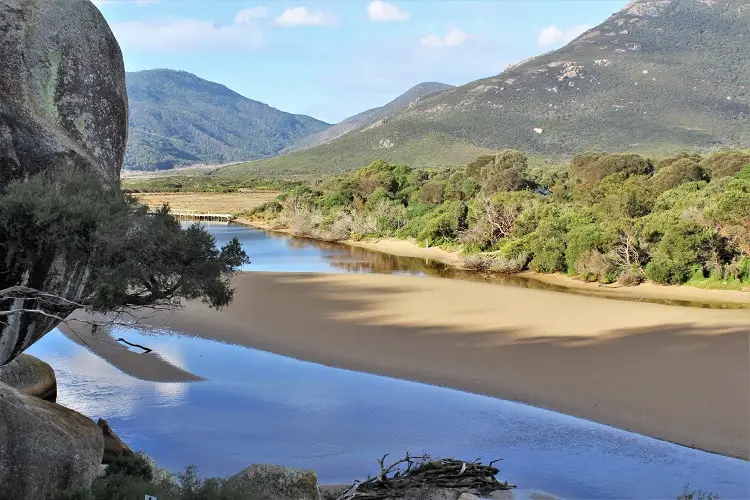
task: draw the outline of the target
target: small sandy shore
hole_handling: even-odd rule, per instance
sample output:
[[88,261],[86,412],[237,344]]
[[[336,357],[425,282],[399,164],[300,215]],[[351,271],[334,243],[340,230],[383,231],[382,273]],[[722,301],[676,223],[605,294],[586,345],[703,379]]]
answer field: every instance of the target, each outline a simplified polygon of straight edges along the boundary
[[151,325],[339,367],[429,383],[532,404],[693,447],[746,459],[750,458],[750,311],[701,309],[622,301],[467,281],[387,275],[260,273],[242,273],[235,278],[236,300],[220,313],[190,302],[183,310],[156,314],[148,320]]
[[[626,287],[615,284],[607,285],[586,282],[561,274],[544,274],[527,271],[516,275],[528,279],[574,291],[608,298],[641,299],[672,301],[682,301],[709,304],[725,304],[738,305],[750,308],[750,292],[746,291],[702,289],[688,286],[663,286],[652,283],[643,283],[637,286]],[[398,256],[433,260],[463,270],[463,264],[459,252],[451,252],[438,247],[423,248],[417,245],[414,241],[391,238],[382,238],[375,240],[344,240],[337,243]],[[239,219],[238,222],[263,230],[291,235],[290,231],[283,229],[273,229],[267,224],[246,219]]]

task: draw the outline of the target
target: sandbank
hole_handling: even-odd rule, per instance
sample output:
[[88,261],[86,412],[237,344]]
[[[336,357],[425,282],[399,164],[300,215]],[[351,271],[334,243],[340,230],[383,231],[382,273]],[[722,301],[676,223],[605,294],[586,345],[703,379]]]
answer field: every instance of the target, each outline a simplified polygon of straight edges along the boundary
[[625,301],[467,281],[391,275],[252,273],[235,276],[236,296],[232,305],[218,312],[198,303],[188,303],[183,310],[156,313],[144,321],[153,327],[174,329],[188,334],[254,348],[337,367],[419,381],[531,404],[709,451],[750,459],[750,311],[704,309]]

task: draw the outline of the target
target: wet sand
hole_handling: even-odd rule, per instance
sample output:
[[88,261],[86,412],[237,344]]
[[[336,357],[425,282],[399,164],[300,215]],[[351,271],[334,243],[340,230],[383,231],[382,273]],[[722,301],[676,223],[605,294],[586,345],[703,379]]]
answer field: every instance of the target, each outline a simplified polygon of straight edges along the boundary
[[149,325],[334,366],[434,384],[540,406],[697,448],[746,459],[750,458],[750,311],[702,309],[623,301],[465,281],[388,275],[244,273],[235,277],[236,299],[229,307],[217,313],[198,303],[189,303],[183,310],[155,314],[146,321]]

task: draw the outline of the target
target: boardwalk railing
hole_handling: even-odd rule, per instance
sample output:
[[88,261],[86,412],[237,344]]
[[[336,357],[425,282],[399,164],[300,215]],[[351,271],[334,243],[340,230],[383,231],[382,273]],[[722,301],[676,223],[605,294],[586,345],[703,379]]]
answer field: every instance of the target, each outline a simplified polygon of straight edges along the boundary
[[170,212],[172,215],[180,220],[192,220],[207,221],[230,222],[236,219],[232,214],[212,213],[202,213],[197,211],[181,210],[171,210]]

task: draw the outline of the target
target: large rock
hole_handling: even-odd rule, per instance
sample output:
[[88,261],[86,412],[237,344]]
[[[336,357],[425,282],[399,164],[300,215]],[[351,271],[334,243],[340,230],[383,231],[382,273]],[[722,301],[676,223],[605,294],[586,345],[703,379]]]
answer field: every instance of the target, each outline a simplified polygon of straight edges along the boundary
[[106,420],[100,418],[97,422],[97,426],[101,428],[104,439],[104,452],[102,462],[104,464],[110,464],[116,457],[124,455],[132,455],[133,453],[131,449],[117,435],[111,428]]
[[317,477],[315,472],[274,465],[256,464],[247,468],[241,472],[231,477],[228,481],[232,488],[232,492],[237,494],[242,498],[257,500],[317,500],[321,497],[318,488]]
[[[117,189],[127,136],[127,101],[124,67],[120,49],[109,27],[98,9],[88,0],[0,0],[0,192],[10,181],[46,171],[57,180],[72,169],[90,174],[102,180],[103,189]],[[16,285],[23,285],[59,294],[74,301],[84,295],[88,276],[84,257],[75,262],[63,255],[50,254],[41,259],[34,269],[27,269],[23,276],[0,274],[0,289]],[[53,328],[58,321],[29,314],[17,314],[7,318],[7,325],[0,327],[0,365],[4,365]],[[9,306],[17,308],[25,304],[18,302]]]
[[57,386],[55,373],[51,366],[39,359],[29,355],[23,354],[6,365],[0,367],[0,381],[28,395],[49,401],[55,402],[57,395]]
[[24,394],[0,381],[0,500],[39,500],[56,499],[63,490],[89,487],[99,471],[103,450],[103,437],[101,429],[90,419],[65,407]]

